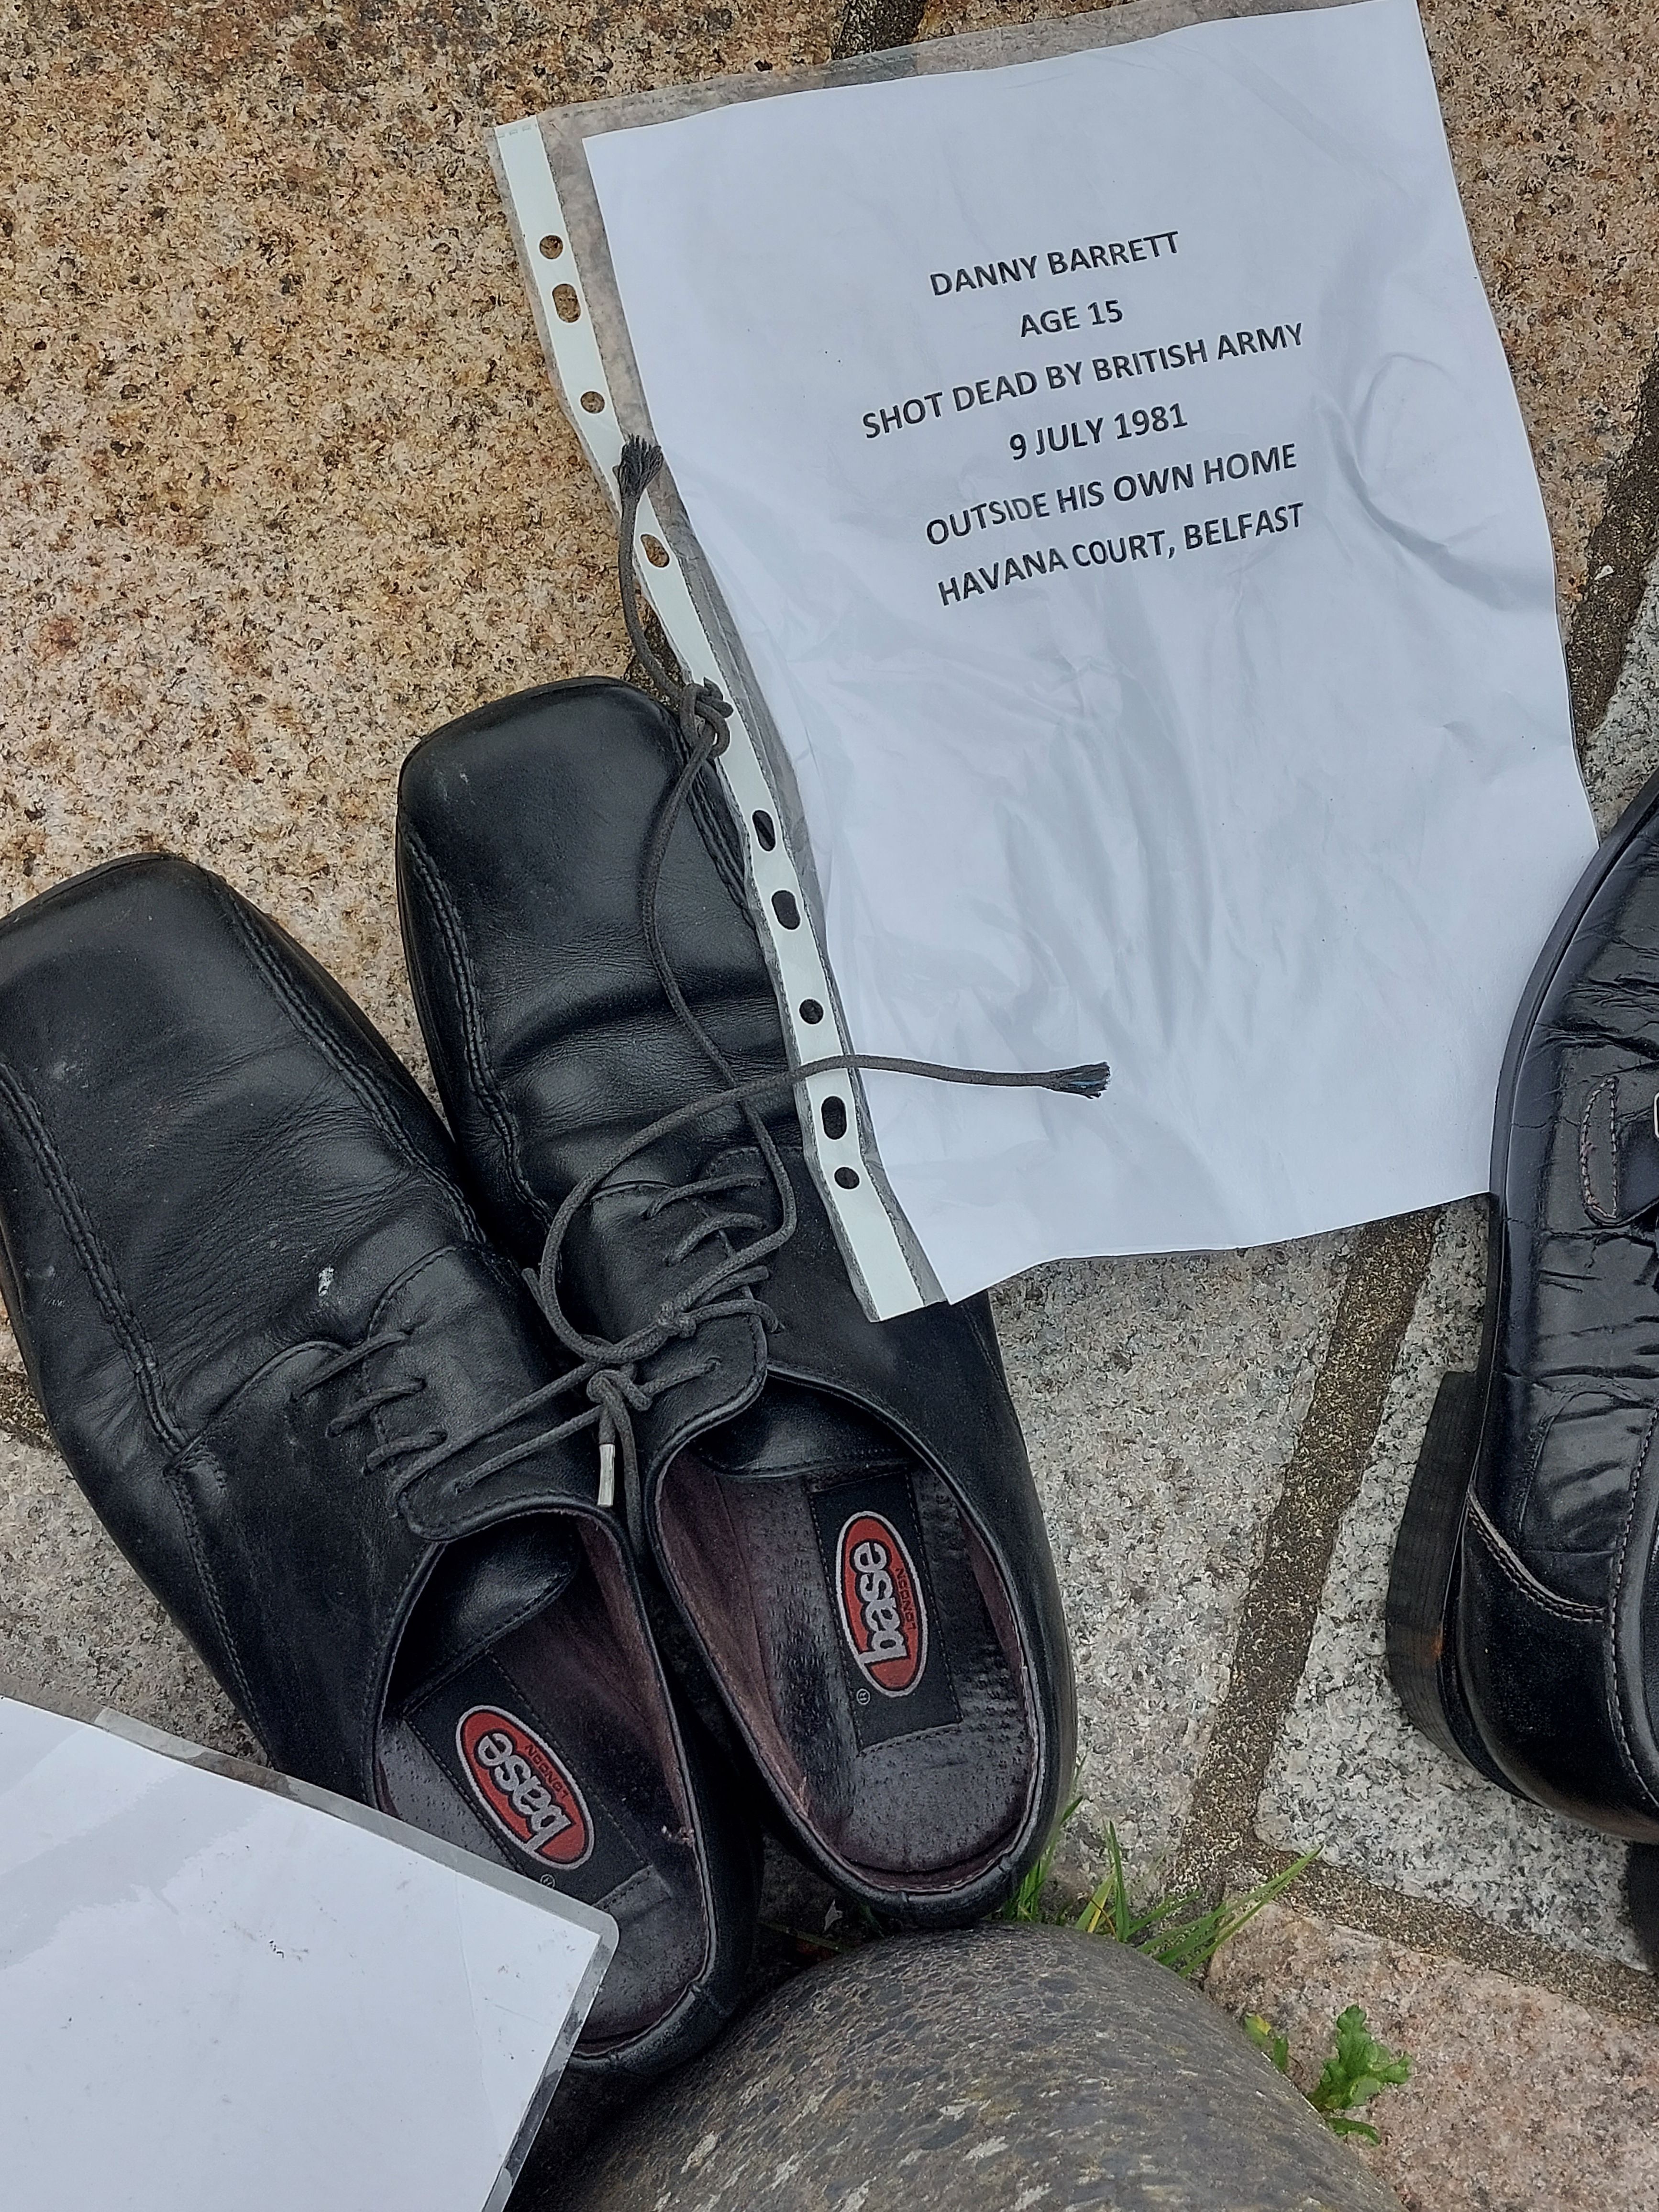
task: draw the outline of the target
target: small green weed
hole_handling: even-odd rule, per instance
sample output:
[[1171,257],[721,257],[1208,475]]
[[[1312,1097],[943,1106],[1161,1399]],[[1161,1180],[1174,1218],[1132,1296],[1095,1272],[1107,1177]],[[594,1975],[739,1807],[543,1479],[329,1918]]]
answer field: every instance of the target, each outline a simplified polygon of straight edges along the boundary
[[1006,1922],[1053,1922],[1063,1917],[1043,1910],[1043,1898],[1064,1832],[1084,1801],[1079,1792],[1073,1795],[1058,1817],[1036,1861],[1025,1875],[1013,1896],[996,1917]]
[[[1339,2136],[1356,2136],[1374,2145],[1381,2142],[1376,2128],[1353,2116],[1389,2087],[1401,2086],[1411,2077],[1412,2062],[1407,2053],[1394,2053],[1371,2036],[1366,2015],[1358,2005],[1346,2008],[1334,2023],[1332,2052],[1307,2100]],[[1261,2015],[1246,2015],[1242,2023],[1245,2033],[1283,2075],[1289,2075],[1289,2040]]]
[[1279,2072],[1288,2077],[1290,2052],[1287,2037],[1274,2031],[1270,2022],[1261,2014],[1246,2014],[1242,2017],[1240,2024],[1248,2039],[1267,2056]]
[[1109,1869],[1080,1908],[1050,1910],[1043,1899],[1062,1834],[1083,1801],[1075,1796],[1062,1814],[1042,1853],[1000,1917],[1006,1921],[1070,1925],[1136,1948],[1183,1977],[1194,1977],[1208,1965],[1220,1948],[1266,1905],[1285,1893],[1317,1855],[1308,1853],[1239,1899],[1212,1910],[1199,1910],[1203,1901],[1197,1893],[1169,1896],[1148,1907],[1137,1906],[1131,1898],[1115,1827],[1109,1822],[1105,1833]]
[[[1082,1906],[1052,1908],[1044,1901],[1060,1841],[1083,1800],[1075,1795],[1058,1820],[1042,1853],[1000,1917],[1006,1921],[1069,1925],[1127,1944],[1186,1978],[1198,1975],[1225,1942],[1267,1905],[1285,1893],[1318,1854],[1307,1853],[1243,1897],[1206,1911],[1197,1893],[1167,1897],[1146,1908],[1132,1900],[1115,1826],[1107,1824],[1108,1872]],[[1377,2143],[1379,2134],[1366,2120],[1353,2117],[1388,2087],[1398,2086],[1411,2077],[1410,2057],[1392,2052],[1371,2037],[1364,2012],[1357,2005],[1347,2008],[1334,2024],[1332,2052],[1308,2100],[1334,2132]],[[1260,2015],[1249,2015],[1242,2022],[1245,2034],[1288,2077],[1290,2057],[1288,2039]]]

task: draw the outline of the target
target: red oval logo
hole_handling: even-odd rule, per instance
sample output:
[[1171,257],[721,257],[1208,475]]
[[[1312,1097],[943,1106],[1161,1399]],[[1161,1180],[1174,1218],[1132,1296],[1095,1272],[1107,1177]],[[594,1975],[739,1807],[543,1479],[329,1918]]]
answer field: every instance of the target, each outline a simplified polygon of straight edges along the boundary
[[519,1848],[538,1861],[568,1870],[581,1864],[592,1850],[593,1829],[580,1790],[552,1750],[521,1721],[495,1708],[477,1707],[465,1713],[457,1725],[457,1747],[464,1771],[491,1822]]
[[927,1621],[919,1579],[903,1541],[888,1520],[866,1511],[852,1516],[843,1526],[838,1541],[837,1591],[844,1633],[866,1680],[884,1695],[900,1698],[913,1690],[923,1673],[927,1657]]

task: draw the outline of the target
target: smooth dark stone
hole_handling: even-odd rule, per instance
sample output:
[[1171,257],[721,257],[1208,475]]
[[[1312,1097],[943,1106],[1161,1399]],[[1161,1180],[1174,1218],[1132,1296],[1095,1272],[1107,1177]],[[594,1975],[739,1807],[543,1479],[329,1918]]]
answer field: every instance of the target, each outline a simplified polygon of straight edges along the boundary
[[1006,1926],[875,1942],[800,1976],[765,1999],[719,2046],[648,2096],[557,2193],[565,2212],[1399,2212],[1395,2202],[1217,2007],[1166,1969],[1114,1942],[1060,1929]]

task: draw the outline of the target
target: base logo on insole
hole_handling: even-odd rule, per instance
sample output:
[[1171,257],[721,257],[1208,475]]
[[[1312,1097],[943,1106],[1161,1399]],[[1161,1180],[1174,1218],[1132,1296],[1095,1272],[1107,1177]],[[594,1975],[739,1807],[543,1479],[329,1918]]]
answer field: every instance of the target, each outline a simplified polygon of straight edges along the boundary
[[495,1706],[475,1706],[463,1714],[456,1727],[456,1746],[464,1773],[492,1823],[523,1851],[539,1861],[566,1869],[583,1864],[593,1848],[593,1826],[577,1784],[550,1747],[520,1720]]
[[896,1698],[909,1695],[923,1674],[927,1657],[927,1618],[919,1577],[901,1536],[887,1519],[866,1510],[847,1519],[838,1538],[836,1591],[842,1628],[864,1680],[884,1696]]

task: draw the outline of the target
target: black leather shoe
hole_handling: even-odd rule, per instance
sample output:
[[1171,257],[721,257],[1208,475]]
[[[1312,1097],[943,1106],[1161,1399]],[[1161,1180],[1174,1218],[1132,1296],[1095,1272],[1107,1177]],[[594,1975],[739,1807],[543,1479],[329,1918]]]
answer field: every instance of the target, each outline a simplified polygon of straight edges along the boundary
[[1395,1553],[1388,1604],[1388,1665],[1406,1710],[1425,1731],[1509,1790],[1617,1836],[1659,1841],[1659,1577],[1652,1571],[1659,1504],[1659,778],[1622,817],[1574,894],[1535,969],[1511,1035],[1500,1088],[1492,1159],[1493,1199],[1486,1333],[1478,1372],[1443,1381]]
[[731,1820],[731,1783],[684,1729],[647,1629],[629,1551],[592,1501],[591,1422],[514,1272],[484,1245],[437,1120],[402,1066],[343,994],[291,940],[213,876],[165,856],[116,861],[35,899],[0,927],[0,1284],[33,1382],[65,1459],[125,1553],[199,1649],[276,1764],[603,1907],[618,1921],[620,1946],[577,2050],[578,2070],[642,2079],[697,2050],[732,2008],[747,1963],[756,1899],[752,1849]]
[[[985,1298],[871,1324],[857,1304],[802,1154],[774,993],[746,905],[732,823],[711,774],[678,817],[663,814],[684,757],[677,720],[638,690],[586,680],[535,690],[474,714],[425,740],[404,766],[398,867],[406,952],[434,1069],[482,1212],[497,1241],[539,1276],[541,1298],[605,1407],[599,1437],[620,1469],[622,1503],[799,1845],[832,1881],[880,1911],[927,1923],[970,1919],[1002,1900],[1040,1848],[1072,1773],[1075,1727],[1069,1659],[1054,1569]],[[690,1021],[677,1012],[641,917],[654,827],[670,818],[654,911],[664,965],[684,993]],[[726,1079],[770,1087],[764,1110],[704,1104]]]

